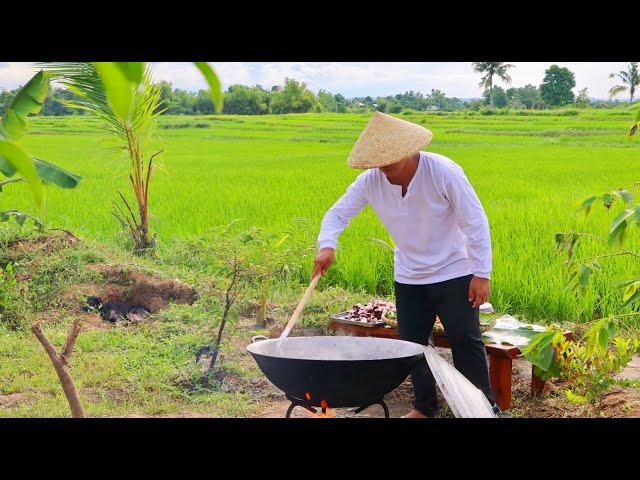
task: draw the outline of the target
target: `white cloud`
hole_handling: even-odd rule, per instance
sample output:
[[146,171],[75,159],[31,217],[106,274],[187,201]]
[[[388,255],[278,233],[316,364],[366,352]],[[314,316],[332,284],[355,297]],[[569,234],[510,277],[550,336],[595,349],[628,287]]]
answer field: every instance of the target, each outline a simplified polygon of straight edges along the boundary
[[0,64],[0,88],[13,89],[25,84],[35,73],[32,62],[5,62]]
[[[479,85],[480,75],[474,72],[470,62],[442,62],[420,63],[382,62],[263,62],[259,63],[245,62],[210,62],[219,75],[224,89],[232,84],[260,85],[268,89],[275,85],[282,85],[286,77],[305,82],[312,91],[323,89],[336,93],[341,93],[348,97],[390,95],[410,90],[428,93],[433,89],[440,89],[449,96],[464,97],[479,97],[482,93]],[[606,98],[610,87],[616,83],[607,77],[609,73],[625,69],[627,64],[620,62],[592,63],[584,62],[559,63],[560,66],[569,68],[575,74],[576,82],[575,92],[587,86],[591,97]],[[153,64],[156,79],[170,81],[176,89],[198,90],[207,87],[200,73],[190,62],[157,62]],[[544,71],[554,62],[507,62],[516,65],[509,72],[513,81],[511,86],[518,87],[530,83],[538,86],[543,79]],[[14,88],[25,83],[33,73],[32,63],[0,63],[0,87]],[[498,80],[497,85],[506,86]]]

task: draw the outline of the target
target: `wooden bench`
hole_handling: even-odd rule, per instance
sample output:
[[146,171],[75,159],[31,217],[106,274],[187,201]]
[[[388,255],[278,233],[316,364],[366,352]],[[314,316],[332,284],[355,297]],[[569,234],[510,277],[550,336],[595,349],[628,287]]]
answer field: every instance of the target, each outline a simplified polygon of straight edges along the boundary
[[[487,343],[485,347],[489,361],[489,374],[496,401],[501,410],[508,410],[512,404],[512,375],[513,361],[521,352],[516,346]],[[328,329],[358,336],[366,336],[399,339],[398,329],[383,326],[377,327],[366,327],[341,323],[331,320]],[[540,395],[543,391],[545,382],[535,374],[532,366],[531,394],[535,396]],[[436,347],[451,348],[445,332],[433,331],[433,342]],[[571,332],[564,332],[567,339],[573,338]]]

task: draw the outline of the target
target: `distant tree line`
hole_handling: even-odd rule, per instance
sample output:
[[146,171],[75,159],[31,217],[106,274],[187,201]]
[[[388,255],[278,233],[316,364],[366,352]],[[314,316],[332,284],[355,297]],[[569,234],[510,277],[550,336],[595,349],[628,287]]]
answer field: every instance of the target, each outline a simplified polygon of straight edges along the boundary
[[[342,95],[321,90],[316,94],[307,88],[305,83],[287,78],[282,86],[275,86],[268,91],[259,85],[251,87],[237,84],[229,86],[224,95],[224,114],[256,115],[319,112],[363,112],[376,110],[393,114],[409,111],[442,111],[475,110],[499,108],[522,109],[547,109],[567,106],[601,108],[607,108],[620,102],[590,100],[586,88],[581,90],[577,96],[572,92],[576,85],[574,74],[567,69],[553,65],[546,70],[544,79],[539,86],[529,84],[523,87],[505,89],[494,84],[494,76],[510,84],[511,79],[505,72],[514,66],[497,62],[479,62],[473,65],[475,70],[485,74],[480,85],[486,88],[483,97],[477,100],[465,100],[447,97],[444,92],[433,88],[429,94],[412,91],[389,96],[347,98]],[[205,90],[194,92],[174,88],[169,82],[161,81],[160,86],[163,113],[173,115],[214,114],[214,108],[209,93]],[[75,110],[65,106],[65,101],[76,99],[76,94],[60,88],[52,88],[40,114],[47,116],[83,114],[83,110]],[[18,90],[0,90],[0,113],[5,111]],[[631,79],[629,89],[632,95],[637,76],[636,64],[631,64],[634,68],[627,73],[621,71],[619,76],[624,82],[627,74]],[[625,86],[618,86],[611,90],[624,91]]]

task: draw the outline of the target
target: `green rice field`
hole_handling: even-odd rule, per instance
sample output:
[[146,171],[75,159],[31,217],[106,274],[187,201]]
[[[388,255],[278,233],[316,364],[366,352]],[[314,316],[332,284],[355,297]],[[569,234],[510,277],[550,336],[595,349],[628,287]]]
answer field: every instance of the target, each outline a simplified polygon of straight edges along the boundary
[[[467,113],[402,115],[405,119],[424,125],[435,133],[429,150],[449,156],[463,167],[486,209],[491,227],[494,258],[491,301],[498,310],[544,321],[585,321],[597,313],[620,312],[621,294],[611,286],[618,277],[638,273],[637,261],[626,257],[613,257],[593,279],[583,295],[563,289],[566,278],[564,258],[556,254],[554,233],[574,229],[604,236],[619,204],[610,211],[597,207],[588,218],[574,212],[585,197],[632,185],[639,178],[640,143],[625,138],[631,117],[625,110],[586,110],[528,115],[474,115]],[[354,114],[299,114],[271,116],[160,117],[158,128],[158,148],[164,149],[151,191],[152,229],[157,232],[160,251],[170,250],[177,240],[205,236],[212,227],[236,220],[279,233],[298,225],[313,243],[323,215],[359,172],[347,167],[346,158],[369,116]],[[42,217],[48,226],[68,229],[90,241],[120,244],[124,237],[110,211],[118,190],[129,193],[126,163],[105,153],[101,145],[104,135],[95,120],[87,117],[33,118],[23,144],[31,154],[63,166],[85,178],[76,190],[49,189],[46,210]],[[392,258],[388,251],[367,239],[374,238],[389,239],[384,229],[370,209],[366,209],[341,236],[336,262],[324,282],[383,295],[392,292]],[[26,188],[5,187],[1,206],[34,211]],[[610,248],[594,243],[580,245],[578,254],[611,253]],[[626,248],[640,250],[638,232],[631,230]],[[312,256],[299,259],[311,270]]]

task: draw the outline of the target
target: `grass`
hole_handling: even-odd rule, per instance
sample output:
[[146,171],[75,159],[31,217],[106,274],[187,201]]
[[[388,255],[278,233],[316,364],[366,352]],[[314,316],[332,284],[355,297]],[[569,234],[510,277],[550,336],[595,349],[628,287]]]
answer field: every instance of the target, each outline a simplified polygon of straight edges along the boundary
[[[81,293],[70,299],[64,293],[80,285],[94,284],[96,291],[84,292],[97,295],[104,282],[91,267],[97,264],[120,266],[170,278],[179,277],[198,287],[200,299],[192,305],[171,305],[140,325],[111,325],[98,321],[98,326],[86,318],[69,366],[87,414],[92,417],[135,416],[178,416],[249,417],[265,406],[264,397],[273,394],[273,388],[265,388],[266,381],[245,349],[253,335],[270,333],[255,326],[250,314],[243,313],[254,303],[255,292],[251,290],[241,298],[225,331],[221,353],[213,377],[209,377],[195,361],[196,352],[215,338],[222,310],[221,299],[207,288],[220,278],[212,266],[215,260],[210,249],[193,250],[194,242],[180,241],[168,256],[151,258],[134,257],[118,248],[89,241],[73,245],[50,243],[56,248],[37,249],[9,247],[16,238],[28,245],[39,245],[36,234],[23,236],[19,231],[0,229],[0,266],[12,261],[22,296],[16,298],[14,310],[0,312],[0,405],[0,417],[67,417],[69,408],[53,368],[44,350],[29,330],[29,323],[39,320],[52,343],[60,349],[83,300]],[[307,326],[321,325],[336,310],[344,310],[361,298],[361,294],[328,286],[308,303],[302,325]],[[300,286],[281,284],[271,289],[269,315],[283,325],[296,307],[300,293]],[[20,315],[22,323],[8,321]]]
[[[624,137],[630,121],[624,112],[585,110],[569,117],[560,112],[529,115],[414,114],[401,117],[429,127],[435,134],[430,150],[450,156],[462,166],[485,206],[491,225],[494,259],[492,303],[499,309],[541,321],[585,321],[599,311],[604,314],[619,311],[620,295],[610,287],[615,278],[637,272],[636,263],[623,257],[607,263],[582,296],[563,290],[566,276],[562,259],[555,255],[554,233],[575,229],[605,235],[613,214],[599,209],[586,219],[573,213],[576,206],[588,195],[630,185],[637,179],[635,172],[640,146]],[[213,226],[227,224],[235,219],[279,233],[291,227],[295,219],[304,219],[309,242],[313,243],[322,216],[359,172],[346,167],[346,157],[368,117],[355,114],[304,114],[275,116],[161,117],[158,146],[165,149],[151,192],[152,229],[158,234],[160,255],[170,256],[180,240],[201,237]],[[80,237],[117,246],[124,245],[120,229],[108,212],[118,189],[129,192],[125,163],[102,153],[100,146],[101,133],[95,121],[83,117],[37,118],[32,120],[31,133],[23,142],[31,153],[66,167],[85,177],[77,191],[50,190],[44,218],[48,225],[69,228]],[[389,240],[386,231],[368,207],[341,236],[337,260],[323,284],[390,295],[392,284],[392,259],[388,252],[367,239],[374,237]],[[30,200],[24,190],[16,186],[3,193],[3,204],[31,209]],[[598,245],[580,245],[580,253],[607,252]],[[629,247],[640,248],[637,232],[630,232]],[[299,259],[310,273],[311,254]]]

